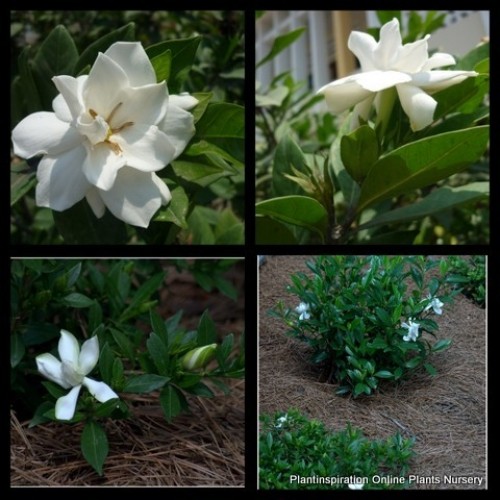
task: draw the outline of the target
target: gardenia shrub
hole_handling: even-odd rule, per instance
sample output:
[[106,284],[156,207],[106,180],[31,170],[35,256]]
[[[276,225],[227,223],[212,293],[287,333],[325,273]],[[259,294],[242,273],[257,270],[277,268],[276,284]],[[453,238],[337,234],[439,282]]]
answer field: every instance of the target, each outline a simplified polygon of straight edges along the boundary
[[439,327],[436,321],[446,304],[450,302],[456,291],[438,295],[441,286],[444,281],[443,277],[428,277],[428,272],[439,264],[437,260],[424,257],[382,256],[320,256],[307,263],[313,276],[298,272],[290,277],[293,283],[287,290],[297,296],[297,307],[287,309],[281,301],[271,313],[283,320],[290,329],[289,334],[307,343],[312,350],[311,359],[312,363],[322,366],[324,381],[339,383],[338,394],[352,393],[355,397],[363,394],[370,395],[378,388],[381,380],[397,380],[407,377],[423,366],[433,376],[437,371],[428,360],[430,355],[448,348],[452,340],[444,339],[436,340],[436,332]]
[[259,481],[261,489],[403,489],[407,481],[403,478],[409,470],[409,461],[414,454],[413,450],[414,438],[403,438],[399,433],[382,440],[371,440],[364,436],[361,430],[353,428],[349,423],[345,429],[334,432],[328,430],[322,422],[308,419],[295,409],[290,409],[287,413],[279,412],[273,415],[261,414],[261,428],[259,446]]

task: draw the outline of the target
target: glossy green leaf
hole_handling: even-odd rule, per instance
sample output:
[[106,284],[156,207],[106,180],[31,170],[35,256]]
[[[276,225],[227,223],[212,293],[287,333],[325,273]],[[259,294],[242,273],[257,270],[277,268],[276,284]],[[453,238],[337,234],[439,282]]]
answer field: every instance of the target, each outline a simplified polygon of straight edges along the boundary
[[36,172],[27,169],[16,172],[11,172],[11,178],[10,193],[11,197],[10,202],[10,206],[12,206],[16,203],[30,191],[33,189],[37,182],[36,177]]
[[275,151],[272,174],[272,183],[275,196],[284,196],[296,194],[303,195],[305,192],[298,184],[286,177],[287,174],[294,175],[293,169],[308,175],[311,175],[307,166],[305,157],[301,149],[289,135],[285,135],[279,143]]
[[326,233],[328,221],[327,213],[324,207],[317,201],[311,198],[303,196],[283,196],[285,197],[276,198],[260,202],[256,204],[256,215],[261,215],[271,217],[279,221],[294,225],[303,227],[316,232],[322,236]]
[[205,310],[200,319],[197,330],[197,344],[199,347],[211,344],[217,342],[217,333],[215,324],[208,311],[209,310]]
[[432,376],[436,376],[437,375],[437,371],[435,367],[429,363],[425,363],[424,366],[424,367],[428,373]]
[[288,32],[275,38],[273,45],[269,53],[255,65],[257,69],[260,66],[273,59],[277,55],[284,50],[299,38],[305,32],[305,28],[302,27]]
[[[237,151],[234,155],[234,151],[225,149],[214,143],[202,140],[192,144],[184,152],[185,155],[190,156],[206,155],[208,153],[213,153],[236,165],[241,167],[243,166],[244,144],[242,139],[238,148],[242,152]],[[234,138],[232,143],[234,145]]]
[[171,94],[175,94],[180,92],[183,83],[187,77],[195,58],[198,47],[201,40],[201,36],[197,36],[189,38],[168,40],[151,46],[145,49],[148,56],[151,59],[163,53],[168,49],[171,53],[171,57],[170,76],[168,82],[168,89]]
[[213,92],[195,93],[190,94],[198,100],[197,104],[190,112],[193,116],[195,125],[204,113],[213,96]]
[[186,216],[189,208],[189,200],[187,194],[181,186],[177,186],[171,190],[172,199],[166,208],[161,209],[154,218],[155,221],[170,222],[181,228],[187,228]]
[[98,362],[100,375],[103,381],[109,385],[112,381],[113,375],[113,364],[115,357],[109,346],[107,342],[102,346]]
[[168,81],[171,69],[172,55],[170,50],[165,50],[163,53],[159,54],[151,59],[151,63],[154,69],[156,77],[157,82]]
[[209,245],[213,245],[215,242],[215,237],[209,220],[207,217],[206,213],[201,206],[195,206],[188,218],[188,225],[192,234],[192,244]]
[[114,340],[118,346],[120,350],[122,355],[127,357],[129,360],[133,361],[135,358],[135,351],[132,343],[125,334],[118,330],[113,328],[110,330]]
[[69,294],[63,298],[63,303],[70,307],[79,308],[84,308],[92,306],[94,304],[94,300],[90,298],[83,294],[76,292],[74,292]]
[[217,349],[216,354],[216,358],[219,366],[223,367],[232,351],[234,340],[234,335],[231,333],[225,337],[221,345]]
[[227,103],[209,103],[205,112],[196,125],[196,133],[195,137],[206,140],[224,138],[244,139],[245,135],[245,119],[244,108],[239,105]]
[[445,133],[425,138],[403,146],[393,151],[375,163],[362,185],[358,208],[358,212],[377,202],[432,184],[453,174],[460,172],[479,159],[484,152],[489,139],[489,126],[481,126],[468,129]]
[[127,239],[126,227],[124,223],[115,217],[107,210],[103,217],[99,219],[95,216],[85,199],[68,209],[62,212],[53,211],[54,220],[59,231],[63,237],[66,244],[84,245],[121,244],[125,243]]
[[419,357],[414,357],[405,363],[405,367],[411,369],[415,368],[421,364],[421,361]]
[[171,165],[173,170],[178,177],[197,184],[203,187],[207,186],[223,177],[225,177],[233,174],[233,171],[229,169],[227,163],[213,165],[207,157],[197,157],[197,161],[193,161],[175,160]]
[[81,72],[87,65],[92,66],[99,52],[104,52],[114,43],[118,41],[134,41],[135,37],[135,23],[128,23],[128,24],[105,35],[89,45],[81,54],[74,68],[74,73],[77,74]]
[[379,154],[379,146],[377,137],[375,131],[367,125],[359,127],[349,134],[345,135],[341,138],[340,148],[342,161],[344,166],[352,178],[360,184],[364,180],[373,164],[378,160]]
[[161,339],[157,334],[153,332],[150,335],[146,343],[148,351],[160,375],[167,376],[169,371],[169,357],[166,345],[165,345]]
[[389,379],[394,377],[393,373],[387,370],[380,370],[375,373],[374,376],[380,378]]
[[211,398],[215,396],[213,392],[207,385],[202,382],[199,382],[187,388],[186,389],[187,392],[197,395],[197,396]]
[[475,202],[488,197],[490,185],[490,182],[476,182],[470,184],[458,187],[452,187],[446,186],[436,189],[420,201],[391,211],[386,212],[374,218],[368,222],[360,226],[359,230],[370,228],[381,224],[400,223],[425,217],[425,216],[441,214],[445,210]]
[[105,418],[109,417],[116,418],[122,418],[128,416],[128,408],[124,402],[117,398],[113,398],[99,405],[94,412],[94,416],[98,418]]
[[150,312],[150,319],[153,331],[156,333],[167,349],[168,347],[168,334],[166,325],[163,319],[153,308]]
[[59,336],[60,332],[60,328],[59,328],[54,325],[50,324],[33,322],[33,323],[28,324],[23,334],[23,342],[26,347],[31,346],[38,345],[49,341]]
[[123,321],[137,315],[141,312],[140,307],[144,302],[150,301],[151,297],[158,289],[163,282],[165,275],[162,271],[154,275],[141,285],[134,294],[128,307],[123,312],[119,318]]
[[171,385],[166,385],[162,390],[160,394],[160,403],[164,412],[165,417],[168,422],[170,422],[182,411],[181,402],[177,389]]
[[103,465],[109,450],[107,437],[105,432],[97,422],[90,420],[85,425],[81,437],[81,448],[83,455],[87,461],[96,471],[101,477],[103,474]]
[[289,244],[293,245],[298,243],[290,230],[285,226],[279,222],[269,217],[257,216],[255,220],[256,230],[256,244]]
[[461,70],[474,70],[475,65],[481,61],[482,61],[490,56],[490,43],[486,42],[479,45],[474,48],[463,57],[458,62],[454,69]]
[[10,363],[12,368],[17,366],[24,356],[25,352],[25,348],[21,334],[17,333],[11,334],[10,343]]
[[281,106],[285,98],[290,94],[290,90],[287,86],[282,85],[274,88],[265,94],[256,94],[256,107],[277,106]]
[[490,72],[490,59],[489,57],[482,60],[475,65],[474,69],[477,73],[484,74],[489,74]]
[[35,82],[33,77],[32,66],[32,62],[29,57],[31,47],[25,47],[21,52],[19,56],[18,61],[20,80],[20,86],[25,97],[24,101],[26,106],[26,110],[28,114],[43,110],[42,102]]
[[169,377],[160,376],[155,374],[145,374],[129,378],[123,389],[123,392],[132,393],[148,393],[153,391],[159,389],[165,385],[170,379]]
[[40,96],[43,109],[48,111],[52,111],[52,100],[59,93],[52,81],[52,77],[60,75],[73,75],[78,56],[76,47],[72,38],[64,26],[60,25],[54,28],[43,42],[33,60],[32,69],[33,78],[35,82]]
[[442,339],[437,342],[436,342],[432,348],[433,353],[434,352],[438,352],[442,351],[446,349],[451,345],[452,341],[449,339]]

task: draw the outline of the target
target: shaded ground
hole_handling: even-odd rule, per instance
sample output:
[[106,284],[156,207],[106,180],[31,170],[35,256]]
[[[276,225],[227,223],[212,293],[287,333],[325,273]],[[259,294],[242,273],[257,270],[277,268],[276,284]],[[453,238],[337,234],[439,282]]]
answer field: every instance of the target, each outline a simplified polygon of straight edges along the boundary
[[[227,396],[211,385],[217,397],[210,399],[188,395],[191,414],[182,414],[169,425],[165,420],[155,393],[148,395],[121,394],[131,409],[134,418],[121,421],[108,420],[105,424],[109,442],[109,454],[104,467],[105,476],[99,477],[83,458],[80,451],[81,425],[47,424],[28,429],[29,422],[19,422],[15,413],[11,410],[11,486],[27,485],[48,486],[66,485],[147,486],[243,486],[245,478],[244,455],[245,451],[244,432],[245,428],[244,399],[245,384],[244,380],[230,380],[231,394]],[[160,295],[159,311],[165,319],[180,310],[184,310],[184,323],[187,328],[195,328],[203,311],[208,308],[221,336],[234,331],[237,340],[244,329],[244,261],[234,266],[225,276],[238,290],[237,303],[216,291],[206,292],[201,289],[190,274],[177,272],[170,268]]]
[[485,478],[486,461],[485,445],[485,312],[460,294],[454,303],[445,308],[439,322],[438,338],[451,338],[453,342],[451,348],[432,357],[432,363],[439,373],[434,378],[423,372],[400,384],[384,384],[376,396],[354,399],[335,394],[335,385],[319,383],[319,372],[309,365],[307,347],[302,343],[285,335],[286,327],[278,320],[268,316],[267,311],[281,299],[289,308],[298,304],[297,298],[287,293],[285,288],[290,282],[290,275],[300,271],[308,273],[305,262],[312,257],[296,256],[270,256],[260,269],[259,278],[259,413],[272,413],[294,407],[309,416],[321,420],[332,430],[344,428],[348,421],[363,430],[368,437],[384,438],[397,432],[416,437],[415,449],[416,455],[411,464],[410,474],[439,477],[442,484],[413,484],[412,489],[444,489],[485,488],[485,479],[481,485],[444,485],[442,478],[447,475]]

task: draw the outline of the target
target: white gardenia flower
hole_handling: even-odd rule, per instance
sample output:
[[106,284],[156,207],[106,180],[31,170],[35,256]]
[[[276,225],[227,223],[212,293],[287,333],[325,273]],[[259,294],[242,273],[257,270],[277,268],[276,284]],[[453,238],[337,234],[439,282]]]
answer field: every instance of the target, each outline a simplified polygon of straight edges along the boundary
[[409,318],[409,325],[405,322],[403,322],[401,326],[406,329],[408,329],[408,332],[403,338],[404,341],[416,341],[418,337],[420,324],[413,322],[413,318]]
[[71,420],[74,416],[77,400],[83,384],[93,396],[101,403],[119,397],[107,384],[91,379],[85,376],[92,371],[99,359],[99,347],[97,335],[82,343],[81,351],[77,340],[71,333],[65,330],[61,330],[61,337],[58,344],[59,360],[50,353],[45,353],[36,357],[37,368],[42,375],[66,389],[71,388],[70,392],[57,400],[55,408],[55,417],[60,420]]
[[64,75],[56,76],[52,79],[59,92],[52,104],[54,112],[37,112],[27,116],[13,129],[12,138],[15,154],[25,159],[43,153],[37,172],[36,202],[38,206],[48,207],[56,211],[64,211],[86,197],[96,217],[103,217],[106,207],[118,218],[129,224],[147,228],[156,210],[170,201],[171,195],[167,185],[155,174],[180,155],[195,132],[193,117],[188,111],[199,102],[189,94],[169,96],[165,81],[157,83],[153,67],[140,42],[116,42],[103,53],[99,53],[90,73],[76,78]]
[[421,40],[403,45],[398,20],[395,18],[380,28],[380,39],[378,43],[370,34],[356,31],[351,32],[348,42],[348,48],[358,57],[361,67],[361,73],[339,79],[324,86],[317,93],[324,94],[328,106],[333,113],[340,113],[355,105],[353,117],[357,126],[357,116],[367,120],[371,106],[374,101],[378,113],[380,103],[378,98],[383,90],[395,87],[404,111],[408,116],[413,131],[421,130],[432,123],[437,101],[428,95],[458,83],[468,77],[478,75],[473,71],[434,70],[438,68],[455,64],[455,60],[450,54],[436,53],[429,57],[428,52],[428,35]]
[[[424,312],[432,308],[433,309],[435,314],[441,315],[442,313],[442,308],[445,304],[438,299],[440,298],[434,297],[436,298],[432,298],[432,301],[424,308]],[[431,296],[429,294],[428,299],[431,299]]]
[[274,426],[278,429],[282,427],[285,422],[286,424],[287,419],[287,415],[286,415],[279,417],[277,420],[278,423]]
[[296,312],[300,314],[299,319],[299,320],[303,320],[311,318],[310,317],[309,311],[310,307],[309,304],[301,302],[295,309]]

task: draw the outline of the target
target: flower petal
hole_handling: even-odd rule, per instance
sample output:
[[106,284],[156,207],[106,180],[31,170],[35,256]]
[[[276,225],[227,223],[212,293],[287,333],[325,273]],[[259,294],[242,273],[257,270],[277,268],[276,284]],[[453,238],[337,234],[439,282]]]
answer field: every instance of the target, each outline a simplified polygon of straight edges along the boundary
[[128,167],[124,167],[119,172],[112,188],[108,191],[100,191],[101,196],[108,209],[118,218],[130,224],[142,227],[148,227],[151,219],[156,212],[165,201],[161,191],[157,184],[153,179],[154,173],[144,172]]
[[187,93],[183,93],[179,95],[169,95],[169,104],[174,105],[181,108],[185,110],[189,110],[193,108],[197,105],[199,101],[194,97]]
[[107,143],[100,143],[88,148],[88,152],[84,160],[82,168],[84,174],[88,182],[93,185],[102,190],[109,190],[114,184],[118,171],[125,165],[126,161],[123,152],[114,152]]
[[72,386],[64,380],[62,373],[62,364],[56,357],[49,353],[45,353],[36,357],[36,362],[38,371],[45,377],[50,380],[56,383],[62,387],[66,389]]
[[[177,158],[184,150],[195,133],[194,119],[192,114],[185,110],[186,109],[175,104],[179,99],[172,99],[171,95],[166,115],[163,121],[158,125],[161,130],[166,133],[170,142],[175,148],[173,159]],[[187,100],[181,104],[185,105],[187,104]]]
[[129,80],[126,74],[118,64],[103,53],[99,53],[93,66],[83,87],[83,95],[86,111],[92,110],[96,113],[107,119],[113,110],[119,103],[119,95],[121,90],[129,86]]
[[344,111],[366,99],[373,93],[361,87],[353,77],[346,77],[329,83],[316,92],[325,96],[326,103],[331,112],[336,114]]
[[57,118],[65,122],[71,122],[73,119],[71,112],[62,94],[58,94],[52,101],[52,107],[54,111]]
[[130,87],[123,89],[120,93],[119,100],[122,104],[117,108],[111,119],[109,124],[112,129],[117,129],[126,123],[143,124],[151,125],[156,124],[164,117],[167,110],[168,102],[168,92],[165,82],[148,85],[136,88]]
[[61,336],[58,345],[58,350],[61,361],[67,363],[77,369],[79,360],[80,348],[77,339],[69,332],[65,330],[61,330]]
[[91,372],[96,365],[99,358],[99,346],[98,337],[94,336],[84,342],[82,345],[79,357],[79,372],[84,375],[86,375]]
[[127,75],[132,86],[138,86],[156,83],[156,75],[152,65],[147,55],[140,42],[116,42],[107,49],[105,54],[120,66]]
[[139,124],[126,128],[118,134],[112,136],[111,140],[115,141],[123,151],[123,157],[128,167],[132,167],[145,172],[150,172],[162,169],[171,162],[174,157],[176,151],[166,134],[159,130],[157,126],[139,125]]
[[410,125],[413,131],[417,131],[422,129],[431,124],[433,120],[434,113],[437,103],[432,97],[416,86],[407,84],[401,84],[396,87],[398,92],[401,104],[404,111],[410,119]]
[[373,53],[377,46],[376,40],[370,35],[366,33],[354,31],[349,35],[348,47],[356,56],[360,63],[362,71],[371,71],[376,69],[373,60]]
[[420,71],[428,71],[440,67],[454,65],[456,62],[453,56],[449,54],[445,53],[435,53],[430,57],[422,67]]
[[36,189],[36,202],[38,206],[50,208],[57,211],[62,211],[68,209],[82,199],[90,186],[82,171],[82,165],[86,156],[86,152],[84,146],[79,146],[55,157],[45,156],[40,162],[37,171],[37,175],[38,183]]
[[55,415],[57,419],[62,420],[70,420],[73,418],[80,390],[82,386],[81,385],[77,385],[65,396],[59,398],[56,403],[55,408]]
[[14,149],[14,154],[23,158],[30,158],[38,154],[47,154],[56,155],[74,148],[83,141],[79,133],[67,123],[57,118],[55,113],[49,112],[38,112],[29,115],[22,120],[12,131],[12,138]]
[[86,192],[86,198],[93,212],[97,218],[101,218],[105,212],[105,205],[101,198],[99,190],[93,186]]
[[405,73],[397,71],[381,71],[377,70],[358,74],[351,77],[359,85],[363,88],[372,92],[378,92],[393,87],[397,84],[411,82],[413,77]]
[[[83,93],[84,84],[89,76],[83,75],[77,78],[65,75],[52,77],[52,80],[63,99],[72,119],[76,119],[84,110]],[[56,106],[60,113],[62,110],[62,103],[58,102]],[[56,109],[53,102],[54,112]]]
[[85,377],[83,381],[83,384],[89,391],[99,402],[103,403],[111,399],[117,398],[119,397],[108,385],[103,382],[96,381],[89,378]]
[[395,18],[382,26],[380,30],[380,39],[378,45],[373,52],[373,60],[376,68],[383,70],[391,69],[393,64],[397,57],[398,53],[402,46],[402,40],[400,32],[399,22],[397,18]]
[[427,41],[430,35],[426,35],[425,39],[418,40],[412,43],[408,43],[401,47],[397,56],[397,60],[392,64],[391,69],[410,73],[414,73],[420,70],[424,66],[428,59],[428,45]]
[[376,94],[372,93],[369,97],[359,103],[355,106],[351,115],[351,120],[350,129],[353,130],[360,126],[360,118],[367,122],[370,115],[371,107],[375,98]]
[[172,196],[170,191],[165,182],[157,175],[153,173],[152,175],[152,179],[155,184],[158,188],[160,192],[160,195],[162,199],[162,205],[166,205],[171,200]]
[[418,73],[411,75],[413,84],[429,92],[436,92],[461,82],[468,77],[473,77],[479,75],[474,71],[467,71],[435,70],[433,71],[427,71]]

